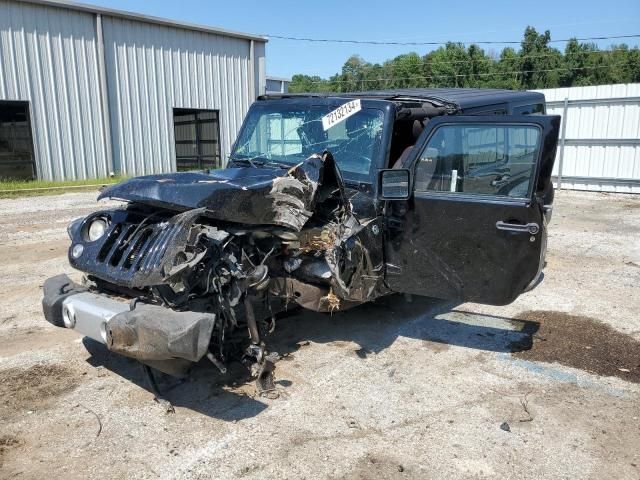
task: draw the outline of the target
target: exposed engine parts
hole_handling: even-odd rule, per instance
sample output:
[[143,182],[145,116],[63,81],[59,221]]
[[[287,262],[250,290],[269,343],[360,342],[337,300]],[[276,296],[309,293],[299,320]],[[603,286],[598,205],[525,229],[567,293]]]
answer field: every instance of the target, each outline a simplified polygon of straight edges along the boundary
[[[294,305],[321,312],[330,312],[348,308],[386,293],[382,278],[383,266],[380,254],[371,254],[367,248],[381,241],[374,221],[355,217],[352,199],[346,197],[341,178],[329,153],[314,157],[258,185],[266,197],[265,205],[250,204],[259,225],[251,226],[222,220],[206,206],[177,213],[132,202],[124,209],[96,213],[71,228],[72,242],[85,245],[79,257],[69,256],[72,265],[86,273],[90,291],[133,298],[129,310],[114,315],[105,326],[105,344],[113,351],[139,360],[158,369],[174,375],[182,374],[184,367],[205,357],[221,372],[225,372],[229,361],[239,359],[248,366],[261,392],[274,390],[272,374],[278,355],[267,350],[265,339],[275,328],[276,314]],[[233,195],[244,198],[247,186],[226,182],[223,187],[226,204],[234,205]],[[83,242],[87,229],[96,218],[105,223],[102,236],[90,242]],[[157,182],[165,188],[168,182]]]

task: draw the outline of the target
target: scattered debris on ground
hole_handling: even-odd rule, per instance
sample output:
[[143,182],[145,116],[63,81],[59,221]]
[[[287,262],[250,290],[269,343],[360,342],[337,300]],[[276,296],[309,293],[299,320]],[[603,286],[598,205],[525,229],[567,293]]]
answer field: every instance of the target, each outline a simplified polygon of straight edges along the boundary
[[79,380],[73,371],[63,366],[55,364],[36,364],[26,369],[12,368],[0,371],[0,395],[3,405],[0,411],[0,418],[7,416],[19,411],[36,409],[44,407],[56,397],[68,392],[76,387]]
[[640,342],[629,335],[624,334],[593,318],[585,316],[579,316],[553,311],[536,311],[523,312],[518,319],[538,323],[539,327],[534,337],[531,350],[514,351],[513,355],[529,360],[557,363],[584,370],[588,372],[606,376],[615,376],[630,382],[640,383]]
[[14,448],[19,447],[22,443],[18,438],[12,435],[0,435],[0,468],[3,464],[4,457],[8,452],[10,450]]

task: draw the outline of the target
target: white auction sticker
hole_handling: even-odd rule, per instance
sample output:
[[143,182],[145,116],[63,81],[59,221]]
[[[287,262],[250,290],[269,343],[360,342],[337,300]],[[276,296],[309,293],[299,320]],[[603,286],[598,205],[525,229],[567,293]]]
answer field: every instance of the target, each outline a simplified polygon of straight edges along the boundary
[[360,98],[355,100],[351,101],[344,104],[322,117],[323,128],[325,131],[356,113],[362,109]]

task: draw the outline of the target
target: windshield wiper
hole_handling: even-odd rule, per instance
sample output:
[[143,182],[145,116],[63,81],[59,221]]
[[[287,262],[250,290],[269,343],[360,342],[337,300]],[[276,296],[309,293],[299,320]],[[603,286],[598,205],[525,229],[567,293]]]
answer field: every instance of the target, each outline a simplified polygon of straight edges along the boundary
[[241,157],[230,157],[230,161],[233,163],[244,164],[248,164],[254,168],[265,166],[276,166],[280,168],[288,169],[295,165],[284,163],[270,161],[263,157],[239,158]]
[[277,162],[269,161],[267,162],[262,163],[259,165],[271,165],[276,166],[280,168],[286,169],[290,169],[292,167],[296,165],[294,164],[290,164]]
[[248,164],[253,167],[257,169],[257,164],[250,158],[230,158],[231,162],[235,164]]

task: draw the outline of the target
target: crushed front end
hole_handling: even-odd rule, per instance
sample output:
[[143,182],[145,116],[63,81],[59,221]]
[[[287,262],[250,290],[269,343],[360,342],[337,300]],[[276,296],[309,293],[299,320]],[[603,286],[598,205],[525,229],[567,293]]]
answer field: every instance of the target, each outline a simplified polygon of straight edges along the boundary
[[[233,168],[214,172],[143,177],[122,183],[101,195],[128,201],[126,207],[94,213],[70,225],[69,263],[86,276],[81,286],[63,275],[48,279],[44,285],[43,307],[47,320],[54,325],[73,329],[104,344],[110,350],[175,376],[184,376],[190,365],[206,357],[223,373],[229,361],[242,360],[258,380],[259,389],[272,389],[271,374],[277,354],[268,351],[265,341],[273,331],[278,313],[295,305],[324,313],[347,308],[388,293],[384,285],[380,225],[369,200],[358,199],[359,192],[346,190],[331,155],[316,155],[292,168]],[[353,211],[358,202],[366,206],[364,216]]]

